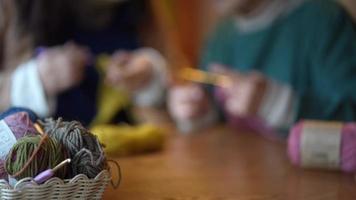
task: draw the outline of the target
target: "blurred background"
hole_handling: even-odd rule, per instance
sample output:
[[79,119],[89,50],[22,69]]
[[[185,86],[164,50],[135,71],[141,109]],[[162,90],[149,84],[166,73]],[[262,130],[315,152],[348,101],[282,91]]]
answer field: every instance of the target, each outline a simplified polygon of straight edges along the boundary
[[[115,101],[125,101],[133,96],[133,104],[156,105],[165,101],[165,93],[170,91],[170,87],[178,71],[184,67],[200,68],[204,70],[217,63],[244,71],[247,67],[265,73],[266,77],[288,82],[299,92],[305,90],[292,81],[305,75],[299,74],[291,80],[288,73],[281,75],[282,69],[267,69],[269,65],[264,61],[276,59],[276,63],[269,63],[274,66],[284,62],[291,65],[290,71],[300,65],[308,66],[304,63],[293,62],[305,53],[306,49],[300,49],[297,53],[290,52],[291,60],[282,61],[284,50],[291,50],[295,47],[299,49],[298,40],[307,41],[314,34],[319,34],[324,37],[335,34],[346,34],[339,40],[353,39],[353,25],[349,16],[356,17],[356,2],[352,0],[341,0],[348,13],[341,8],[337,16],[332,14],[341,7],[332,1],[315,1],[318,6],[320,2],[326,3],[317,8],[321,10],[330,6],[335,10],[325,9],[325,14],[314,15],[306,9],[305,14],[310,18],[326,17],[325,23],[311,22],[310,27],[322,26],[326,31],[305,28],[303,20],[295,26],[289,22],[281,26],[290,30],[290,35],[301,36],[292,41],[285,41],[275,33],[279,28],[274,29],[272,22],[285,14],[297,7],[302,0],[275,1],[217,0],[80,0],[76,1],[64,0],[49,1],[45,0],[1,0],[0,37],[0,65],[1,69],[0,86],[1,95],[0,110],[4,110],[10,106],[21,106],[33,109],[41,116],[62,116],[69,119],[79,119],[87,124],[93,121],[96,116],[100,116],[101,104],[97,94],[110,93]],[[267,55],[262,42],[245,38],[242,29],[246,25],[255,30],[250,30],[252,37],[254,31],[264,35],[263,31],[256,31],[271,25],[272,36],[264,34],[265,42],[271,42],[268,53],[275,47],[278,55]],[[342,51],[336,53],[338,62],[345,59],[352,60],[351,50],[347,50],[350,42],[336,41],[332,38],[326,38],[326,42],[341,46]],[[216,39],[209,37],[221,30],[215,27],[218,21],[228,24],[230,19],[235,19],[234,23]],[[101,79],[111,87],[121,87],[131,95],[112,95],[116,91],[101,87]],[[250,53],[243,54],[246,44],[239,47],[233,41],[240,41],[245,39],[253,46]],[[228,42],[228,35],[240,25],[242,35],[232,36]],[[279,48],[277,40],[288,43],[288,47]],[[311,29],[304,34],[295,33],[302,28]],[[337,27],[339,21],[344,19],[348,25]],[[312,60],[318,60],[318,55],[312,55]],[[275,37],[276,41],[270,41],[268,37]],[[328,54],[322,60],[333,57]],[[33,84],[30,79],[37,80],[37,84]],[[267,18],[263,23],[264,16],[268,11]],[[275,14],[274,9],[279,9],[279,14]],[[235,53],[228,48],[237,48]],[[309,84],[304,79],[300,84]],[[326,64],[334,65],[332,60]],[[88,65],[95,68],[83,68]],[[51,99],[55,99],[57,103],[52,103]],[[324,41],[316,41],[321,45]],[[37,103],[29,103],[33,99]],[[34,59],[37,66],[33,67]],[[210,43],[216,43],[209,48]],[[221,49],[216,47],[226,45]],[[321,67],[324,63],[315,65]],[[38,67],[38,73],[33,71]],[[148,51],[144,47],[151,47]],[[311,77],[317,81],[318,77]],[[113,103],[106,103],[109,107]],[[273,59],[264,59],[269,56]],[[322,51],[328,49],[323,47]],[[124,114],[124,118],[129,118]]]
[[[151,1],[166,7],[170,11],[173,16],[176,29],[177,33],[179,37],[179,42],[184,53],[187,57],[193,64],[197,64],[199,51],[202,43],[207,34],[212,30],[218,19],[229,13],[231,6],[237,0],[160,0],[156,1],[152,0]],[[340,0],[345,7],[352,15],[355,20],[356,18],[356,0]],[[160,43],[160,41],[155,41],[158,46]]]

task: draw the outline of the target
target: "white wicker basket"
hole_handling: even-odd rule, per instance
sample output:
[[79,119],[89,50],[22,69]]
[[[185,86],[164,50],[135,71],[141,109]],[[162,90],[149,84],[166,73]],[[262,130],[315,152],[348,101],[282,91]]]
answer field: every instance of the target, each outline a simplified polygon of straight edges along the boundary
[[0,180],[0,200],[46,200],[50,199],[67,200],[90,200],[100,200],[106,188],[111,180],[111,176],[108,170],[104,170],[94,178],[90,179],[85,175],[81,174],[76,176],[72,179],[64,180],[57,178],[53,178],[47,181],[43,184],[39,185],[33,182],[31,178],[27,178],[23,179],[16,183],[14,187],[10,186],[6,180]]

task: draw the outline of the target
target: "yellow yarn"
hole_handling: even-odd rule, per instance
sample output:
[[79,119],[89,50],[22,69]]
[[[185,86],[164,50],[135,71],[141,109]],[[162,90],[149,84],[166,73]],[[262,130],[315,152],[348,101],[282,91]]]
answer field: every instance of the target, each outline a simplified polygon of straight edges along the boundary
[[147,124],[137,126],[121,125],[99,125],[92,128],[91,131],[93,134],[97,136],[101,143],[105,144],[105,151],[108,155],[113,156],[124,156],[133,154],[142,153],[158,150],[162,148],[165,139],[165,135],[161,129],[153,125]]
[[[146,124],[137,126],[121,125],[103,125],[110,122],[115,115],[121,110],[130,105],[129,95],[124,91],[106,84],[102,80],[99,86],[98,101],[98,113],[91,125],[91,132],[98,137],[101,143],[105,144],[105,152],[111,156],[122,156],[152,151],[161,149],[165,140],[165,136],[162,130],[154,125]],[[103,55],[98,56],[96,66],[103,78],[106,66],[108,66],[109,56],[103,54]]]
[[[98,112],[96,116],[91,125],[93,126],[101,124],[109,123],[118,112],[129,106],[130,102],[129,95],[123,90],[107,85],[101,78],[98,91],[98,95],[97,99],[98,103]],[[105,73],[109,60],[109,56],[104,54],[97,57],[96,67],[100,73],[100,76],[103,77]]]

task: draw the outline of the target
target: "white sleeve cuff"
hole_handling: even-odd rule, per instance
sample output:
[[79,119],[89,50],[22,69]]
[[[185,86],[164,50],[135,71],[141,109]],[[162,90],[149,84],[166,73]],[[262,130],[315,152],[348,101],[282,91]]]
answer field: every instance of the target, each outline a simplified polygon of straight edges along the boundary
[[152,64],[153,68],[153,76],[150,83],[145,87],[139,90],[134,96],[134,100],[137,106],[155,106],[160,104],[164,102],[165,89],[167,80],[167,76],[166,62],[162,55],[158,51],[151,48],[141,48],[135,52],[136,55],[139,54],[146,57]]
[[297,100],[294,92],[289,86],[283,85],[277,82],[273,81],[268,81],[267,88],[260,107],[259,109],[258,116],[262,118],[266,123],[269,127],[280,129],[284,129],[290,127],[293,123],[295,119],[296,113],[296,102]]
[[12,76],[11,85],[11,106],[25,107],[32,110],[40,117],[46,117],[51,115],[55,111],[56,103],[56,98],[46,96],[42,83],[40,79],[39,74],[37,67],[37,63],[35,59],[33,59],[21,65],[15,70]]

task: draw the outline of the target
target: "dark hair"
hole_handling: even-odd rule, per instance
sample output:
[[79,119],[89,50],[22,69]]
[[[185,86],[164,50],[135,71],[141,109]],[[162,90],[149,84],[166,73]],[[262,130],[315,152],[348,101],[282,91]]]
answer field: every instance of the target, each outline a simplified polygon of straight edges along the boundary
[[72,17],[71,10],[69,4],[69,0],[14,0],[17,13],[17,20],[20,33],[29,33],[32,35],[34,42],[35,46],[44,45],[48,46],[63,43],[67,36],[66,30],[71,26],[70,19]]
[[[21,33],[30,33],[32,37],[35,46],[49,46],[62,44],[72,37],[74,33],[81,24],[77,21],[78,14],[85,5],[89,5],[90,1],[86,0],[14,0],[17,11],[18,25]],[[122,4],[128,12],[135,27],[143,19],[147,20],[147,13],[147,6],[144,0],[131,0],[129,1],[124,1]],[[121,10],[116,9],[116,12]]]

